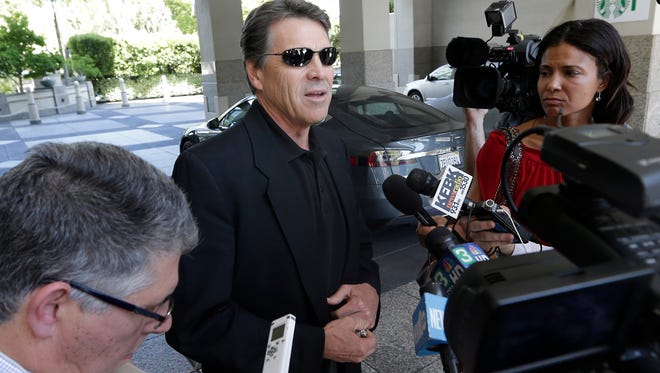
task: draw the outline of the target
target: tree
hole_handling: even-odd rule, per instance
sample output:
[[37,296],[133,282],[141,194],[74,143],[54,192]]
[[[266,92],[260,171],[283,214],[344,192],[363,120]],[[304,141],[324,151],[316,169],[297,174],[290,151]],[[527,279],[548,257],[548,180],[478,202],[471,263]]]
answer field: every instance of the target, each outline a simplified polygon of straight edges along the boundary
[[0,78],[4,77],[10,79],[17,84],[19,92],[23,93],[23,77],[33,78],[45,75],[59,70],[63,63],[62,57],[55,53],[45,52],[36,53],[37,47],[44,47],[45,43],[44,38],[36,34],[29,29],[27,16],[22,13],[13,11],[7,16],[1,16],[5,24],[0,26]]
[[96,61],[92,58],[88,56],[84,55],[80,55],[72,54],[70,59],[67,63],[70,70],[76,75],[80,75],[95,81],[103,77],[101,70],[96,66]]
[[339,49],[340,47],[340,25],[336,22],[332,27],[329,33],[330,43],[331,41],[332,46]]
[[184,34],[193,34],[197,33],[197,22],[193,12],[191,4],[182,0],[165,0],[165,4],[170,10],[172,17],[175,21],[180,31]]

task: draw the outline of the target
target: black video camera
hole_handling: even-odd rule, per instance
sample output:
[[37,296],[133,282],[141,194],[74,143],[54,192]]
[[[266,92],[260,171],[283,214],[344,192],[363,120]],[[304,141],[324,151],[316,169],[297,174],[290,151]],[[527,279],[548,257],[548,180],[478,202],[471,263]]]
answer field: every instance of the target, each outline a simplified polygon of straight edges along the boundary
[[522,198],[518,218],[539,237],[556,247],[552,251],[500,258],[470,266],[455,284],[446,306],[444,322],[447,339],[466,372],[573,371],[660,372],[660,140],[639,131],[619,125],[595,124],[546,131],[540,159],[564,174],[564,184],[530,189]]
[[502,36],[508,32],[507,45],[489,47],[486,42],[478,38],[456,37],[447,46],[446,57],[449,64],[457,69],[455,74],[453,97],[454,102],[458,107],[491,108],[495,107],[501,112],[508,112],[520,120],[531,117],[542,111],[536,87],[538,78],[538,69],[535,65],[540,37],[536,35],[524,35],[511,28],[512,24],[517,18],[514,1],[499,1],[491,4],[485,11],[487,25],[492,28],[492,36]]

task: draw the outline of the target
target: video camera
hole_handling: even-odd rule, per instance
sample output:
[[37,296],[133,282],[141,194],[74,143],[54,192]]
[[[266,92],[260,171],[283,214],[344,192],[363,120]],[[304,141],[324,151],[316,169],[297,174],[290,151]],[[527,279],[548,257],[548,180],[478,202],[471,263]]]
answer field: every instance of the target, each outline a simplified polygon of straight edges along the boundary
[[455,68],[453,99],[455,104],[460,107],[487,108],[495,107],[501,112],[509,112],[516,118],[521,119],[530,117],[542,111],[537,91],[538,70],[535,66],[538,46],[542,38],[536,35],[524,35],[510,27],[517,18],[514,1],[498,1],[491,4],[485,11],[487,25],[492,28],[492,37],[508,34],[507,41],[508,45],[489,47],[486,41],[478,38],[458,37],[451,40],[447,47],[446,56],[448,63]]
[[[660,372],[660,140],[621,125],[594,124],[553,130],[541,128],[545,137],[540,158],[564,175],[563,184],[531,189],[525,193],[518,211],[519,220],[543,240],[554,246],[555,250],[479,262],[467,268],[455,284],[446,304],[444,324],[448,342],[466,372],[566,371]],[[520,138],[536,132],[533,128],[520,134]]]

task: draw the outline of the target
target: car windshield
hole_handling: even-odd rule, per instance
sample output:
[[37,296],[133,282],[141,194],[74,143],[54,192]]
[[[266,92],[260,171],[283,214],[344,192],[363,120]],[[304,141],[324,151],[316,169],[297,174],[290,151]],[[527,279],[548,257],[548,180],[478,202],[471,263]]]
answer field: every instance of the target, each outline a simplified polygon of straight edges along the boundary
[[251,104],[251,100],[249,101],[245,101],[243,102],[228,113],[222,121],[221,125],[224,129],[231,127],[239,121],[244,117]]
[[454,68],[449,65],[443,65],[436,69],[428,75],[433,79],[436,80],[449,80],[454,78],[455,70]]

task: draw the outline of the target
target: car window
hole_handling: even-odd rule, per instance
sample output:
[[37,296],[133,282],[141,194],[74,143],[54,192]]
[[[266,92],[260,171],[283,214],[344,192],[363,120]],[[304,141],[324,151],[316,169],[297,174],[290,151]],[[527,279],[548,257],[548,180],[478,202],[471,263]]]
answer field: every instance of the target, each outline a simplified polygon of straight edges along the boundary
[[334,85],[338,85],[342,84],[341,74],[335,74],[333,78],[333,83]]
[[385,115],[389,112],[393,112],[398,113],[399,109],[395,103],[391,102],[371,102],[363,104],[355,104],[355,111],[362,115],[373,116]]
[[246,113],[250,106],[250,101],[245,101],[239,105],[229,112],[221,122],[221,126],[226,129],[232,126],[241,120]]
[[411,105],[408,99],[400,100],[372,102],[352,102],[348,104],[349,112],[354,112],[360,114],[375,125],[381,128],[394,128],[417,127],[436,124],[440,121],[445,122],[446,118],[439,117],[430,113],[430,110],[423,106],[418,106],[415,101]]
[[455,69],[448,65],[443,65],[435,70],[430,74],[429,75],[436,80],[449,80],[454,79]]

